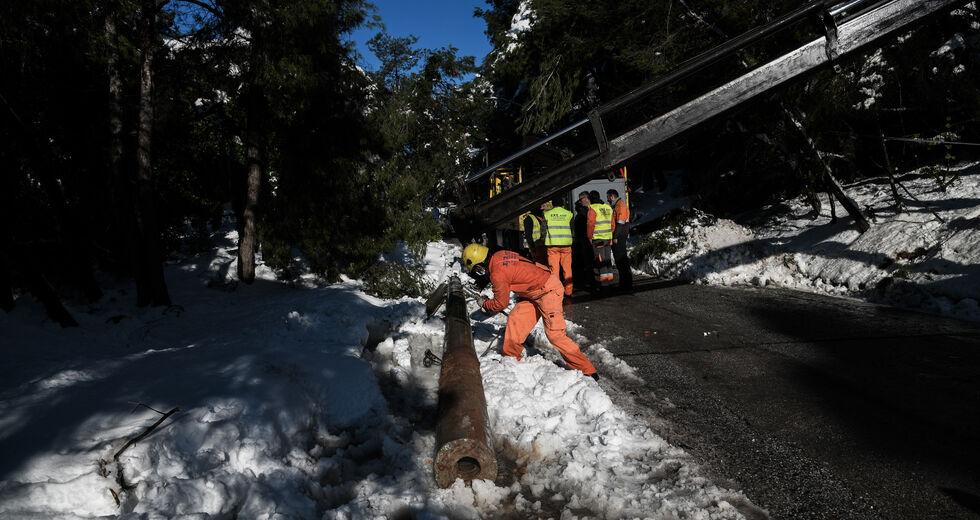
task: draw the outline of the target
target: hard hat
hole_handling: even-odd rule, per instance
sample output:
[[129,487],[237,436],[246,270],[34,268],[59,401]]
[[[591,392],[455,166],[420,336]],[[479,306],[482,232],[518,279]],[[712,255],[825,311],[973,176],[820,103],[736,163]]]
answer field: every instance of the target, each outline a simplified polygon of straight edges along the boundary
[[464,248],[462,255],[463,264],[467,271],[471,271],[476,265],[480,264],[486,260],[489,250],[486,246],[478,243],[471,243]]

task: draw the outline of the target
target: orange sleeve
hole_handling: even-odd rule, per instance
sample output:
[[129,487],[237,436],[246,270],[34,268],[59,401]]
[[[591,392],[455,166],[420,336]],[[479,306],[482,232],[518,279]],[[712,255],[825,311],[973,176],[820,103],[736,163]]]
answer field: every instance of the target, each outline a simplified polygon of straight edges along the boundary
[[590,241],[593,239],[594,230],[596,218],[596,212],[590,207],[588,211],[587,226],[587,236]]
[[499,312],[507,308],[510,303],[510,278],[505,270],[512,268],[501,264],[503,263],[492,259],[490,265],[490,280],[493,287],[494,297],[485,301],[483,305],[483,310],[493,313]]
[[618,222],[629,222],[630,216],[630,212],[625,200],[621,199],[617,203],[615,209],[615,216],[614,220]]

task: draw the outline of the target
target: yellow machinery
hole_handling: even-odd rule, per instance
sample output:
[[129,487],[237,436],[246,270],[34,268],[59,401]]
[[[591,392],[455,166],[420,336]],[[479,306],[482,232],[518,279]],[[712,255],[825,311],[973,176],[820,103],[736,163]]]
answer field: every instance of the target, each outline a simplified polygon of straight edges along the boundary
[[523,180],[523,167],[512,168],[502,167],[496,169],[490,176],[489,199],[522,182]]
[[[519,184],[523,181],[523,168],[519,166],[515,168],[507,167],[499,167],[490,175],[489,198],[492,198],[509,189]],[[516,225],[509,226],[505,226],[505,229],[523,231],[523,220],[528,213],[526,212],[517,218]]]

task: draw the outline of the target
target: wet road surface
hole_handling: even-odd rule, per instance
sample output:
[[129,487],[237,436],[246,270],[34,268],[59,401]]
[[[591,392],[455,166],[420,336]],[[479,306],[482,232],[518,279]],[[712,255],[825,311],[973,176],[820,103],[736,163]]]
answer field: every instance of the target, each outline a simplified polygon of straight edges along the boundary
[[645,381],[643,385],[608,380],[622,396],[651,411],[663,436],[691,452],[718,482],[740,490],[777,519],[925,519],[980,518],[980,325],[851,300],[778,289],[738,289],[644,281],[633,294],[604,298],[578,298],[567,310],[568,318],[584,327],[583,333],[593,340],[603,340],[611,351],[629,363]]

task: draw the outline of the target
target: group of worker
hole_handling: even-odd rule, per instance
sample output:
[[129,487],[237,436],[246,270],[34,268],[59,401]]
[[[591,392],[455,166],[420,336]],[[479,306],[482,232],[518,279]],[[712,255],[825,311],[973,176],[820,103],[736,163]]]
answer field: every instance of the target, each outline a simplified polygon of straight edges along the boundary
[[524,238],[533,261],[549,266],[550,270],[564,282],[565,296],[570,297],[573,291],[575,278],[579,279],[589,289],[595,289],[613,282],[612,260],[619,273],[619,290],[632,290],[632,275],[627,250],[630,212],[626,202],[615,189],[609,189],[606,196],[607,203],[603,203],[598,191],[581,191],[575,204],[575,213],[563,207],[561,199],[556,199],[529,213],[523,219]]
[[620,274],[620,289],[632,288],[632,278],[626,248],[629,218],[629,207],[614,188],[607,191],[607,203],[602,203],[598,191],[580,192],[574,215],[558,198],[527,217],[524,224],[532,259],[527,258],[514,251],[500,250],[491,255],[488,247],[478,243],[469,244],[464,249],[462,257],[464,267],[479,282],[492,285],[493,297],[480,300],[481,309],[489,313],[501,312],[509,306],[511,291],[517,295],[518,301],[508,315],[502,350],[503,355],[521,359],[525,341],[539,319],[543,320],[546,335],[550,343],[558,350],[568,367],[598,380],[596,368],[575,342],[566,335],[563,305],[573,293],[573,248],[578,233],[580,253],[588,246],[587,255],[593,261],[578,272],[588,270],[608,259],[607,251],[611,250]]

